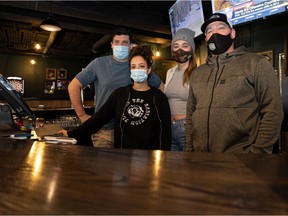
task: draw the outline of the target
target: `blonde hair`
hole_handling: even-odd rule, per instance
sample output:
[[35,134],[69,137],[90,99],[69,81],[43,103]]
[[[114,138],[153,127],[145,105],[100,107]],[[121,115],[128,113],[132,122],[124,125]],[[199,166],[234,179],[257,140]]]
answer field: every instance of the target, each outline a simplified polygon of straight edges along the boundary
[[183,77],[183,84],[182,82],[183,86],[184,86],[184,85],[189,83],[189,80],[193,70],[197,67],[196,56],[194,52],[194,50],[191,55],[191,58],[189,60],[189,64],[187,68],[184,72]]

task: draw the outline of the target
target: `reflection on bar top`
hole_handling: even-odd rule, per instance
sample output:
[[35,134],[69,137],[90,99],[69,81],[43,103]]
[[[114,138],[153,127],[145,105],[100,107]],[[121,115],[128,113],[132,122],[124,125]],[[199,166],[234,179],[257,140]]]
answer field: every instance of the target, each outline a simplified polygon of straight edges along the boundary
[[[57,108],[46,107],[42,108],[31,108],[32,111],[52,111],[56,110],[54,111],[65,110],[73,110],[75,109],[70,107],[64,108]],[[88,106],[84,106],[85,109],[95,108],[94,107]]]

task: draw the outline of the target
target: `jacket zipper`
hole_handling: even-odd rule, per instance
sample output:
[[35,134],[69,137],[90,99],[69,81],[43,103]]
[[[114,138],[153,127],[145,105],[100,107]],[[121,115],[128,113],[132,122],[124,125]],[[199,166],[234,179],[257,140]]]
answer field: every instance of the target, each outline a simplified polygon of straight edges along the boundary
[[160,128],[159,141],[160,141],[159,145],[159,149],[162,149],[162,122],[160,118],[158,109],[155,102],[155,96],[153,96],[153,101],[156,111],[158,119],[160,123]]
[[120,147],[122,150],[123,146],[123,135],[124,137],[123,133],[122,122],[125,110],[130,99],[131,94],[129,91],[128,96],[128,97],[125,105],[120,119],[120,123],[121,137],[121,145]]
[[207,141],[206,145],[207,147],[207,151],[210,152],[210,145],[209,147],[210,141],[209,143],[210,137],[210,132],[209,128],[210,122],[210,113],[213,100],[214,96],[214,91],[216,83],[217,76],[219,69],[219,64],[218,60],[219,56],[217,56],[217,71],[216,71],[213,85],[212,89],[212,93],[210,103],[208,109],[207,127]]

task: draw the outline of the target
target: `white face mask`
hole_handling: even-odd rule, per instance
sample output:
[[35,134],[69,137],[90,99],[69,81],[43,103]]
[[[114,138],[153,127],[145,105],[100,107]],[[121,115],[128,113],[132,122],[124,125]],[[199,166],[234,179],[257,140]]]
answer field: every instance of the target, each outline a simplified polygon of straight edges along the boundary
[[113,55],[118,59],[122,60],[127,58],[129,54],[129,47],[125,46],[114,46],[113,49]]
[[148,77],[147,72],[147,70],[143,69],[134,69],[130,71],[132,72],[131,73],[130,77],[135,81],[133,82],[141,83],[145,81],[145,79],[146,81]]

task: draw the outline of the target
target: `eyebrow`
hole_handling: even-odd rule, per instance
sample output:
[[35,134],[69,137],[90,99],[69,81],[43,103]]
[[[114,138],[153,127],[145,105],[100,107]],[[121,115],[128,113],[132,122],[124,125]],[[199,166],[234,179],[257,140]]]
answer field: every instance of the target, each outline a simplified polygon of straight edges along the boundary
[[225,23],[220,23],[218,24],[217,24],[214,26],[213,27],[209,26],[206,28],[205,33],[209,30],[214,28],[217,27],[221,26],[224,27],[231,29],[231,27]]
[[129,40],[122,40],[122,41],[118,39],[114,39],[113,42],[123,42],[121,43],[126,42],[124,43],[129,43]]
[[[230,28],[230,26],[225,23],[219,23],[214,26],[222,26]],[[208,25],[207,29],[212,28],[211,26],[209,27]]]
[[131,63],[131,66],[138,66],[136,65],[142,66],[146,66],[145,62],[140,62],[142,63]]
[[174,46],[177,45],[189,45],[189,43],[187,42],[182,43],[182,44],[176,42],[175,41]]

